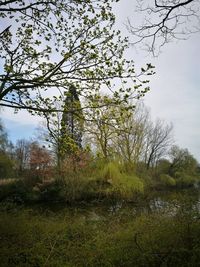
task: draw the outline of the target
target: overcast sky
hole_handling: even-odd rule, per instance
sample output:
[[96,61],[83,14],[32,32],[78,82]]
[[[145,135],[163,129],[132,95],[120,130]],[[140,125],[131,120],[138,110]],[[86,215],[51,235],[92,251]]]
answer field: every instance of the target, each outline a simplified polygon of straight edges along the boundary
[[[175,42],[168,45],[163,49],[163,53],[157,58],[153,58],[142,51],[137,51],[133,48],[129,49],[127,56],[135,60],[136,66],[142,66],[146,63],[151,62],[156,68],[156,74],[151,79],[151,91],[145,96],[144,101],[146,105],[150,108],[152,117],[154,119],[159,117],[168,123],[172,122],[174,126],[174,135],[176,144],[183,148],[188,148],[191,153],[200,161],[200,104],[199,106],[200,98],[200,35],[199,33],[185,41]],[[27,112],[20,112],[15,115],[11,109],[5,109],[2,114],[2,118],[10,137],[14,141],[20,138],[29,138],[36,132],[36,128],[40,119],[30,116]],[[126,36],[128,34],[124,25],[127,16],[138,19],[134,14],[134,1],[126,0],[122,0],[116,6],[115,11],[117,18],[117,24]]]

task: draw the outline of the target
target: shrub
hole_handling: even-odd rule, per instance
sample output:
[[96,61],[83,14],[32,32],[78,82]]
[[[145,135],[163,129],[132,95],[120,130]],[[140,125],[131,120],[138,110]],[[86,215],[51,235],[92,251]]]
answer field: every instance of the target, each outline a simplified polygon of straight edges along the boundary
[[61,169],[56,178],[56,182],[61,189],[61,194],[67,202],[71,202],[79,200],[84,200],[90,198],[93,193],[93,188],[94,182],[92,185],[92,180],[90,176],[91,172],[90,166],[90,155],[86,152],[78,151],[76,154],[70,155],[65,159],[62,163]]
[[120,197],[124,199],[132,199],[134,195],[135,195],[138,193],[143,193],[144,191],[144,185],[142,181],[137,177],[133,175],[128,175],[122,174],[119,179],[114,181],[112,190],[110,191],[114,192],[118,192]]
[[105,181],[111,184],[113,184],[116,180],[120,179],[121,175],[119,164],[114,162],[110,162],[104,165],[102,170],[100,172],[101,178]]
[[33,199],[34,198],[32,194],[32,187],[27,186],[27,184],[23,181],[25,180],[14,180],[14,181],[0,186],[0,200],[9,200],[15,202],[22,203]]
[[169,175],[165,174],[163,174],[160,176],[160,180],[162,184],[163,185],[169,187],[174,187],[176,184],[176,180]]
[[54,182],[46,183],[40,183],[38,184],[33,188],[35,192],[38,192],[39,196],[39,200],[42,201],[54,202],[55,201],[64,201],[65,197],[64,193],[64,189],[61,184],[56,181],[52,181]]
[[188,175],[188,174],[183,173],[180,173],[176,174],[176,182],[178,187],[190,187],[194,185],[197,181],[197,178],[193,176]]
[[107,188],[106,186],[103,190],[103,194],[105,191],[105,193],[107,197],[111,197],[127,199],[131,199],[138,193],[143,193],[144,189],[144,185],[142,181],[138,177],[133,174],[129,174],[129,175],[123,172],[123,167],[118,163],[114,162],[110,162],[106,164],[105,164],[103,169],[102,169],[100,173],[102,181],[107,183]]

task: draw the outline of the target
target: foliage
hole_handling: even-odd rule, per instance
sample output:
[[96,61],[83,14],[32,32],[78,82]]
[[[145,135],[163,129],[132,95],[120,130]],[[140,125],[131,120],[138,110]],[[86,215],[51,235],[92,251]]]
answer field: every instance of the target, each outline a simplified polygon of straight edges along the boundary
[[123,199],[130,200],[134,198],[137,194],[138,193],[143,193],[144,189],[144,185],[142,181],[136,176],[133,174],[126,174],[123,169],[123,168],[119,163],[115,162],[110,162],[106,164],[105,164],[99,175],[103,181],[103,182],[107,184],[102,191],[102,193],[106,193],[107,197],[121,198]]
[[43,147],[40,146],[37,142],[33,142],[30,146],[29,163],[29,169],[31,174],[30,175],[37,177],[40,179],[44,179],[51,178],[48,176],[51,176],[52,163],[52,159],[51,155],[49,151]]
[[53,180],[45,181],[40,185],[37,186],[37,189],[40,193],[40,199],[43,201],[64,201],[70,203],[77,202],[75,201],[90,200],[93,196],[93,188],[88,172],[89,169],[88,166],[90,158],[89,154],[85,152],[77,151],[76,154],[69,155],[63,160],[60,171],[55,173]]
[[147,129],[149,118],[149,112],[141,102],[140,102],[127,109],[127,105],[122,105],[118,110],[119,113],[120,111],[120,115],[117,119],[117,129],[115,137],[113,140],[115,153],[120,155],[125,163],[126,164],[138,164],[142,157],[142,154],[144,150],[145,138],[147,134]]
[[[86,139],[92,140],[94,144],[94,149],[96,149],[104,159],[111,160],[120,157],[125,163],[136,164],[140,161],[144,161],[147,169],[154,167],[161,158],[166,155],[172,143],[172,125],[169,125],[158,119],[154,124],[150,119],[150,113],[140,102],[136,105],[129,102],[116,105],[116,101],[112,98],[105,95],[104,96],[96,95],[95,98],[90,99],[89,105],[91,106],[89,113],[87,113],[85,117],[89,121],[85,123]],[[94,110],[96,101],[101,103],[102,107]]]
[[[66,93],[66,98],[64,102],[64,108],[62,116],[61,127],[61,140],[64,139],[63,134],[65,137],[65,135],[73,141],[71,146],[73,145],[80,149],[82,148],[82,146],[83,124],[84,120],[82,112],[80,100],[76,89],[72,84],[69,89]],[[74,152],[74,149],[69,146],[71,145],[68,145],[68,150],[67,147],[65,153],[69,154]],[[65,143],[64,140],[63,143]]]
[[177,172],[184,172],[190,175],[194,175],[197,174],[198,164],[195,158],[191,155],[187,149],[182,149],[177,146],[173,146],[171,149],[170,154],[171,160],[172,162],[170,168],[170,172],[175,175],[176,175]]
[[[128,40],[121,37],[119,31],[114,30],[115,18],[112,12],[111,4],[116,1],[107,1],[103,0],[99,1],[92,0],[84,1],[63,1],[65,0],[33,2],[32,0],[29,5],[24,1],[9,1],[0,4],[0,16],[2,25],[6,25],[0,35],[1,80],[0,105],[17,108],[26,109],[33,111],[49,112],[56,111],[54,104],[56,99],[63,99],[63,91],[72,84],[76,87],[79,95],[86,97],[102,86],[113,89],[113,85],[112,80],[126,81],[130,81],[133,86],[129,88],[125,88],[124,98],[131,94],[130,90],[134,87],[134,91],[138,91],[137,96],[142,96],[148,87],[144,86],[142,91],[140,87],[144,84],[135,73],[133,61],[129,61],[124,58],[124,52],[128,45]],[[151,64],[148,64],[147,68],[144,68],[141,74],[151,73]],[[144,79],[144,83],[148,82]]]
[[172,129],[173,129],[172,125],[165,124],[164,122],[159,119],[154,123],[156,124],[150,123],[147,127],[147,135],[145,140],[144,153],[144,160],[147,166],[147,169],[151,167],[156,165],[157,161],[167,154],[168,151],[172,144]]
[[198,180],[197,177],[190,175],[186,174],[188,173],[181,172],[177,172],[175,175],[176,182],[178,187],[184,188],[185,186],[186,188],[189,187],[194,186],[195,182],[196,184]]
[[1,120],[0,121],[0,151],[2,152],[6,152],[7,150],[9,141],[8,140],[8,136],[3,124]]
[[34,180],[30,181],[30,179],[16,180],[13,179],[8,182],[0,185],[0,200],[3,201],[9,201],[14,203],[21,204],[25,202],[29,202],[37,200],[37,194],[33,194],[35,193],[32,191],[33,184],[36,184],[36,182],[39,182]]
[[170,170],[169,172],[170,169],[171,163],[169,160],[165,159],[160,159],[157,163],[156,168],[156,172],[159,174],[169,174]]
[[176,180],[172,177],[166,174],[162,174],[160,177],[160,180],[163,185],[167,187],[169,186],[170,187],[174,187],[176,184]]
[[13,146],[11,142],[9,141],[7,133],[1,120],[0,121],[0,178],[9,178],[13,177],[14,171],[14,167],[15,163],[13,159],[12,158],[12,152]]
[[106,160],[108,160],[113,157],[113,143],[112,141],[115,137],[117,133],[118,122],[117,120],[119,117],[119,102],[113,97],[106,95],[101,95],[98,91],[98,93],[88,99],[87,104],[89,107],[85,113],[85,120],[84,130],[86,134],[86,141],[92,142],[99,156]]

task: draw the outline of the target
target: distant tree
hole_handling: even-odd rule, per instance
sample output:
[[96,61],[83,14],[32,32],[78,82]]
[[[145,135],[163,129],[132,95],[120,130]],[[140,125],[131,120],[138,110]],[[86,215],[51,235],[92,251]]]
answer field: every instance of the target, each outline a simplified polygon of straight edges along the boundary
[[178,147],[179,146],[173,146],[170,151],[169,153],[171,161],[170,169],[170,173],[172,176],[176,176],[176,174],[181,173],[185,173],[191,175],[191,176],[197,174],[198,170],[198,165],[199,167],[197,160],[191,155],[187,149],[183,149]]
[[164,156],[167,155],[168,151],[171,146],[173,142],[172,137],[172,129],[173,129],[172,125],[165,124],[164,122],[159,119],[154,123],[156,124],[150,123],[148,123],[148,127],[146,129],[146,133],[144,149],[144,161],[148,169],[151,167],[155,166],[159,159],[160,159]]
[[11,142],[8,139],[8,135],[3,124],[1,120],[0,121],[0,152],[7,153],[9,151],[12,146]]
[[50,152],[45,148],[40,146],[37,142],[33,142],[30,146],[30,152],[29,165],[30,171],[34,174],[41,175],[41,179],[45,177],[45,173],[52,165],[52,158]]
[[8,154],[0,152],[0,178],[3,179],[8,178],[12,178],[14,175],[14,161],[10,158]]
[[149,113],[142,103],[137,103],[136,107],[126,110],[122,110],[121,116],[118,120],[119,129],[117,134],[113,141],[114,141],[116,153],[120,154],[124,161],[126,161],[134,163],[138,163],[141,159],[144,147],[145,136],[147,131],[145,130],[149,120]]
[[76,89],[77,88],[72,85],[70,85],[69,89],[66,93],[66,97],[64,103],[64,109],[62,114],[61,127],[61,132],[59,148],[62,155],[73,154],[77,149],[81,149],[82,147],[82,139],[84,120],[83,114],[79,97]]
[[15,147],[15,158],[16,166],[18,171],[18,175],[23,175],[26,169],[27,170],[29,168],[30,152],[30,148],[31,142],[25,139],[19,139],[21,140],[17,140]]
[[77,95],[76,88],[72,85],[65,92],[65,101],[56,101],[55,105],[58,111],[44,114],[46,120],[38,127],[39,136],[41,139],[54,154],[55,162],[59,170],[63,159],[70,155],[74,154],[76,152],[81,149],[82,145],[82,134],[84,121],[82,109],[78,94]]
[[135,21],[130,19],[128,21],[128,28],[133,37],[133,44],[143,44],[146,49],[156,55],[162,47],[169,42],[175,40],[184,40],[188,38],[191,34],[196,33],[200,31],[200,2],[197,0],[154,0],[156,1],[148,0],[138,0],[137,3],[137,9],[136,7],[137,14],[141,14],[142,18],[142,25],[137,25]]
[[86,133],[89,144],[93,146],[98,154],[102,157],[107,160],[113,155],[113,139],[117,133],[117,129],[118,125],[117,122],[117,118],[119,118],[119,109],[116,104],[114,100],[108,96],[104,95],[97,94],[88,100],[88,104],[90,108],[87,111],[85,115],[86,120],[84,129]]
[[9,141],[7,133],[1,120],[0,122],[0,178],[10,178],[13,174],[14,166],[14,162],[12,156],[12,151],[13,147],[12,142]]
[[38,137],[46,148],[50,150],[52,154],[54,159],[54,164],[55,162],[58,167],[60,160],[60,154],[59,147],[61,135],[61,130],[62,112],[61,110],[63,109],[62,105],[62,101],[60,101],[56,100],[54,104],[55,108],[56,106],[57,111],[52,113],[44,113],[44,119],[39,125],[37,129]]

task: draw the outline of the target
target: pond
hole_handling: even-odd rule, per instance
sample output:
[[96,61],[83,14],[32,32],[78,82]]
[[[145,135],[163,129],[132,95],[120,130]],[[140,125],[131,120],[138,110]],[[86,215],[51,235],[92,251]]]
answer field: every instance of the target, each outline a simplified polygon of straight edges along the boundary
[[128,203],[124,201],[118,200],[86,203],[86,202],[77,203],[73,205],[69,205],[65,203],[61,202],[57,202],[41,203],[32,205],[28,207],[33,209],[42,214],[53,213],[58,215],[63,214],[67,214],[73,217],[79,216],[87,218],[103,218],[109,216],[118,216],[121,214],[130,216],[132,215],[136,216],[137,215],[155,213],[163,213],[168,214],[172,216],[176,214],[175,210],[176,211],[183,208],[187,209],[191,211],[195,209],[200,210],[200,191],[195,189],[186,190],[169,192],[153,192],[144,198],[138,199],[137,201]]

